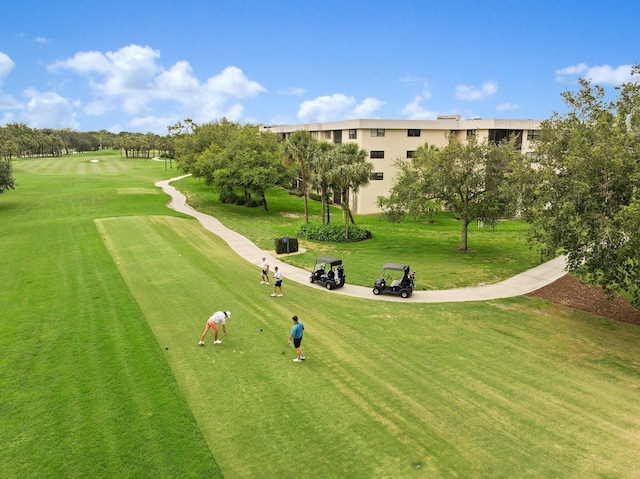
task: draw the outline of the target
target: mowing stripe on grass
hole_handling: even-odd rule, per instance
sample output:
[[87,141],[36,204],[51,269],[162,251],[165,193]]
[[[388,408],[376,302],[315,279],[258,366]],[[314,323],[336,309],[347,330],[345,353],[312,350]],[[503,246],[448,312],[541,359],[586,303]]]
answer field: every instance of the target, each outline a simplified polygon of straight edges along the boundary
[[[103,219],[98,222],[108,247],[159,342],[171,346],[166,357],[223,472],[229,476],[295,477],[289,458],[298,456],[300,468],[313,477],[512,477],[523,473],[533,477],[566,476],[570,469],[631,477],[639,468],[633,452],[640,429],[640,406],[633,399],[639,385],[636,347],[616,360],[624,368],[592,367],[577,359],[609,350],[611,345],[564,347],[579,331],[588,331],[593,320],[586,315],[550,316],[527,305],[538,303],[523,298],[475,304],[448,305],[384,304],[344,297],[285,281],[283,298],[270,298],[271,287],[259,284],[259,268],[246,263],[215,236],[203,230],[195,220],[156,217]],[[308,359],[298,366],[279,353],[290,327],[292,314],[298,314],[307,328],[303,344]],[[233,311],[222,345],[196,346],[206,319],[216,308]],[[623,326],[608,333],[608,341],[615,344],[639,338],[637,328]],[[596,324],[593,334],[603,334]]]
[[[119,204],[114,183],[107,185],[89,174],[78,182],[78,177],[34,175],[15,168],[19,186],[13,195],[0,199],[0,263],[3,281],[0,291],[0,398],[0,477],[66,477],[70,478],[155,477],[220,477],[219,471],[160,351],[139,308],[128,291],[90,216],[111,211],[153,209],[152,196],[159,210],[164,204],[158,195],[139,195]],[[47,163],[43,160],[15,161],[15,165]]]

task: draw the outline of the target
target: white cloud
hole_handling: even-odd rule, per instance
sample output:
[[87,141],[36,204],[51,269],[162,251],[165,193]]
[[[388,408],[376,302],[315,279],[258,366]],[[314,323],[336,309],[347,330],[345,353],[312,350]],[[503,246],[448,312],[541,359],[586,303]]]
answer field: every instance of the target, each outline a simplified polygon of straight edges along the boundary
[[186,96],[192,96],[197,92],[200,87],[200,83],[196,78],[192,76],[192,70],[190,64],[185,61],[179,61],[168,70],[159,74],[156,80],[156,96],[160,98],[172,98]]
[[[147,46],[129,45],[116,51],[103,53],[94,51],[77,53],[71,58],[54,63],[47,68],[53,72],[68,70],[88,78],[88,84],[95,97],[85,105],[84,112],[93,115],[100,115],[117,108],[122,109],[132,117],[131,125],[157,124],[156,116],[152,114],[158,102],[172,102],[178,105],[184,114],[197,122],[213,121],[224,116],[237,121],[242,119],[245,106],[235,101],[254,97],[267,91],[261,84],[246,77],[240,68],[231,66],[202,82],[194,76],[190,64],[186,61],[179,61],[167,69],[159,64],[160,52]],[[174,115],[180,117],[180,111]]]
[[354,118],[370,118],[373,114],[375,112],[381,108],[387,102],[374,98],[365,98],[361,103],[354,108],[353,113]]
[[[129,126],[141,131],[149,131],[166,134],[168,125],[176,124],[182,118],[167,116],[162,116],[146,115],[148,116],[135,117],[129,124]],[[111,128],[119,128],[119,126],[115,126]]]
[[432,95],[428,88],[428,84],[423,77],[415,77],[409,76],[398,79],[399,81],[413,87],[418,86],[422,89],[421,93],[417,94],[414,98],[412,102],[406,105],[400,110],[400,114],[405,116],[409,119],[436,119],[437,114],[424,108],[422,105],[423,101],[430,99]]
[[37,36],[34,40],[37,43],[46,44],[50,43],[51,40],[44,37]]
[[328,95],[316,97],[315,99],[305,101],[301,104],[297,115],[300,120],[307,121],[321,122],[344,119],[354,106],[356,102],[354,97],[348,97],[343,94],[334,94],[330,96]]
[[574,75],[580,75],[588,70],[588,65],[584,63],[579,63],[579,64],[567,67],[560,69],[555,72],[557,76]]
[[18,101],[10,95],[5,94],[0,91],[0,110],[15,109],[22,109],[23,105]]
[[105,94],[110,96],[123,95],[135,95],[146,94],[152,89],[154,79],[160,68],[154,61],[161,56],[158,50],[153,50],[147,46],[130,45],[114,52],[106,52],[106,58],[111,62],[106,82],[98,87]]
[[15,68],[15,64],[7,54],[0,52],[0,80],[5,77]]
[[427,85],[426,80],[424,77],[414,76],[408,76],[399,78],[400,83],[404,83],[410,85],[422,85],[426,88]]
[[505,102],[496,106],[496,110],[499,111],[503,111],[516,110],[521,108],[521,106],[520,105],[507,102]]
[[90,73],[107,74],[110,70],[112,66],[108,59],[102,53],[93,51],[87,52],[79,52],[71,58],[63,61],[59,61],[47,67],[50,72],[57,72],[62,69],[67,69],[79,74],[86,74]]
[[226,67],[220,74],[210,77],[206,83],[205,89],[208,94],[222,97],[245,98],[256,96],[258,94],[267,90],[257,82],[249,80],[243,73],[242,70],[234,66]]
[[631,76],[632,69],[632,65],[622,65],[616,68],[613,68],[608,65],[592,67],[588,70],[587,75],[594,82],[598,84],[620,85],[620,84],[631,81],[632,75]]
[[244,106],[239,103],[230,103],[234,100],[254,97],[267,90],[257,82],[249,80],[238,67],[227,67],[219,74],[208,79],[206,83],[200,86],[195,94],[182,101],[193,112],[194,120],[199,121],[212,121],[224,117],[237,122],[243,118]]
[[587,79],[596,84],[605,85],[611,85],[616,86],[626,82],[630,82],[632,78],[631,72],[633,66],[629,64],[619,66],[614,68],[609,65],[603,65],[590,67],[585,63],[579,63],[579,64],[556,70],[556,80],[562,82],[573,81],[580,77]]
[[296,119],[289,115],[285,114],[281,114],[273,117],[269,120],[267,124],[274,125],[283,125],[292,124],[296,122]]
[[297,87],[293,87],[282,90],[278,90],[277,92],[279,95],[283,95],[300,96],[307,92],[304,88]]
[[468,101],[479,101],[491,96],[498,91],[497,83],[494,81],[488,81],[483,83],[479,89],[474,86],[468,85],[460,85],[456,86],[455,94],[457,99]]
[[[7,54],[0,52],[0,85],[2,85],[2,79],[8,75],[15,68],[15,64]],[[22,108],[22,105],[10,95],[3,93],[0,89],[0,109],[18,109]]]
[[69,100],[53,92],[40,92],[33,88],[29,88],[22,93],[28,98],[24,112],[20,114],[21,121],[23,121],[33,128],[68,128],[77,129],[79,125],[75,119],[74,106]]
[[431,93],[426,89],[420,94],[415,96],[412,102],[404,106],[400,113],[410,119],[419,120],[417,119],[423,120],[436,119],[437,115],[437,112],[429,111],[422,106],[423,102],[431,98]]
[[5,125],[8,123],[12,123],[16,121],[15,116],[12,112],[5,112],[0,119],[0,123],[1,125]]
[[387,102],[373,98],[366,98],[358,105],[354,97],[341,94],[330,95],[320,96],[312,100],[305,101],[301,104],[297,115],[299,120],[307,122],[319,122],[334,121],[353,118],[361,118],[364,116],[369,116]]
[[115,107],[111,102],[98,100],[87,103],[84,107],[83,110],[85,114],[93,116],[99,116],[103,115],[108,112],[113,110]]

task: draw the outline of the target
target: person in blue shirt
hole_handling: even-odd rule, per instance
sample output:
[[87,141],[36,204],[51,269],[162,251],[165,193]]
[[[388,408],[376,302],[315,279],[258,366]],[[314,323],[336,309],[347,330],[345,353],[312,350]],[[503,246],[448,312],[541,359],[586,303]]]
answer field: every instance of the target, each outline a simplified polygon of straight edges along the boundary
[[296,315],[292,316],[293,324],[290,335],[289,339],[289,343],[293,342],[297,352],[297,358],[293,359],[293,362],[302,362],[305,358],[301,347],[301,343],[303,335],[304,325],[301,323]]

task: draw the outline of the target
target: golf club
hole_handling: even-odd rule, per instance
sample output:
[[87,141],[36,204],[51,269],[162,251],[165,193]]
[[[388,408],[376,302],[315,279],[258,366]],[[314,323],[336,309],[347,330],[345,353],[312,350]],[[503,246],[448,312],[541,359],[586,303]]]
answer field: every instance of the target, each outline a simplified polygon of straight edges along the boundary
[[291,343],[291,342],[288,341],[286,346],[285,349],[282,350],[281,354],[285,354],[286,349],[288,348]]

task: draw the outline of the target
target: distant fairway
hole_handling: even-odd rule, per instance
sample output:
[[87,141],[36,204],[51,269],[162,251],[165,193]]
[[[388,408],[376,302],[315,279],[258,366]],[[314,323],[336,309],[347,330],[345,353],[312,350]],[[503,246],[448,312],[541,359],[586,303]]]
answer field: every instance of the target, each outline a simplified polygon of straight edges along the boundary
[[[413,304],[379,302],[350,298],[287,281],[285,269],[284,298],[270,298],[271,288],[260,284],[260,272],[196,222],[164,207],[168,197],[151,192],[155,181],[177,175],[157,162],[106,157],[101,172],[80,173],[84,159],[16,161],[16,176],[21,186],[0,198],[0,258],[6,282],[0,293],[4,309],[0,319],[0,382],[5,392],[0,410],[0,477],[218,477],[235,478],[387,478],[640,477],[640,329],[526,298],[464,304]],[[222,345],[196,345],[208,316],[217,309],[233,311]],[[293,351],[285,346],[293,314],[298,314],[306,327],[303,345],[308,359],[303,364],[292,364]]]
[[[108,157],[94,154],[93,156],[81,155],[77,155],[76,161],[72,161],[66,156],[62,162],[60,158],[41,159],[18,163],[18,168],[23,171],[35,174],[60,176],[69,175],[115,175],[125,173],[132,170],[135,167],[133,161],[129,159],[117,159],[112,156]],[[93,162],[90,160],[98,160],[98,162]],[[145,161],[143,160],[134,160],[137,161]]]

